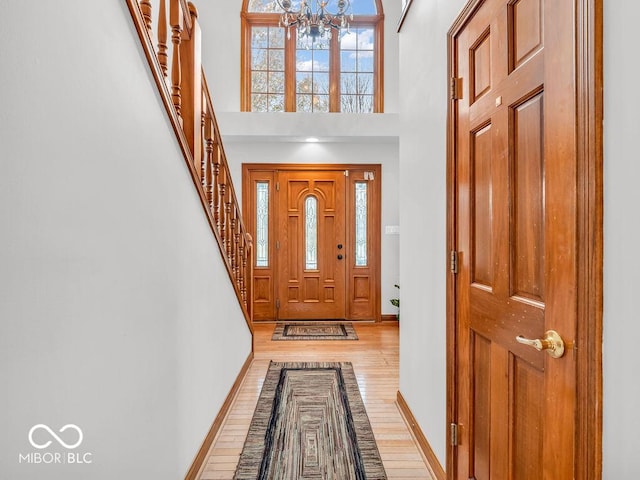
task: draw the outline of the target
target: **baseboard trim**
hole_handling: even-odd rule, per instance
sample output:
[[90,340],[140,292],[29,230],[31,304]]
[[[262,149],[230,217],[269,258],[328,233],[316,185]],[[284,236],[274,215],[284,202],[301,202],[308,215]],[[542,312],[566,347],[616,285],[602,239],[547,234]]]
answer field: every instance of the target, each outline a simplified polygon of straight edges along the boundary
[[397,405],[404,420],[415,439],[428,466],[437,480],[445,480],[447,479],[445,471],[437,458],[426,437],[422,431],[409,406],[399,390],[397,393]]
[[185,480],[196,480],[201,469],[206,461],[207,455],[215,438],[218,433],[227,414],[237,394],[242,383],[253,360],[253,351],[252,351],[238,373],[237,377],[215,419],[198,452],[195,457],[191,466],[185,477]]
[[381,322],[392,322],[396,323],[398,322],[398,318],[397,315],[393,314],[382,314],[381,317]]

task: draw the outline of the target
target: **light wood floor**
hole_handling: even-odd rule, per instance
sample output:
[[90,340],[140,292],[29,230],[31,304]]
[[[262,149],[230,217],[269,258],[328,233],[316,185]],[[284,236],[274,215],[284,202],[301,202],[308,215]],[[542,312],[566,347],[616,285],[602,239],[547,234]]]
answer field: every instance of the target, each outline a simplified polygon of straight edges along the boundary
[[429,472],[407,427],[403,420],[395,402],[398,389],[399,367],[398,325],[390,324],[354,324],[360,341],[271,341],[274,324],[256,326],[254,341],[254,360],[226,419],[209,452],[207,460],[200,474],[200,479],[232,479],[239,458],[270,360],[279,361],[352,361],[359,386],[389,480],[399,479],[428,480],[435,478]]

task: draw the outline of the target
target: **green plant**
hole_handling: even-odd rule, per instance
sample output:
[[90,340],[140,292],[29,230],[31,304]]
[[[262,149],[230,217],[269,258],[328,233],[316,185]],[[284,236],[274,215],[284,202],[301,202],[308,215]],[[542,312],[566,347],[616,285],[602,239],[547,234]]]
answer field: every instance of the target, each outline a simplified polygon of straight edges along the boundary
[[[392,298],[394,299],[390,299],[390,303],[394,306],[398,308],[400,307],[400,299],[398,298]],[[400,289],[400,285],[396,284],[394,286],[399,289]],[[399,312],[398,314],[398,320],[399,318]]]

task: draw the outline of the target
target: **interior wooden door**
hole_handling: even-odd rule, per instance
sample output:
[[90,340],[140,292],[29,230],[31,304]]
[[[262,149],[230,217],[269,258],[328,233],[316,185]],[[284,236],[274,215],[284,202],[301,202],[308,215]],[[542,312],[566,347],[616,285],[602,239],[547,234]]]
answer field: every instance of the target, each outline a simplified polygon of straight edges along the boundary
[[277,219],[278,281],[277,310],[279,319],[345,319],[345,309],[346,244],[345,231],[345,171],[279,171],[278,176],[278,207]]
[[[454,447],[451,478],[484,480],[573,479],[576,429],[576,357],[575,346],[577,307],[577,220],[575,38],[574,2],[551,0],[487,0],[471,2],[456,24],[452,45],[453,83],[455,126],[453,134],[455,157],[455,247],[458,252],[458,270],[455,283],[455,412],[452,421],[458,425],[458,446]],[[555,346],[550,342],[523,344],[524,340],[544,339],[547,331],[555,330],[564,341],[564,354],[557,359],[548,354]],[[539,352],[535,347],[551,347]]]

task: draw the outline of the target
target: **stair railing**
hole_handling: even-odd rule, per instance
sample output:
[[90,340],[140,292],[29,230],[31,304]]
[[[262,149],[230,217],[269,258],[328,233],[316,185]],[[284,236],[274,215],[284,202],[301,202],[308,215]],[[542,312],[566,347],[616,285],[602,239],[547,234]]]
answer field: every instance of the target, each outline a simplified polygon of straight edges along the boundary
[[215,237],[248,326],[252,330],[253,284],[253,242],[243,222],[209,91],[201,62],[201,34],[195,6],[182,0],[126,0],[145,53],[173,128]]

